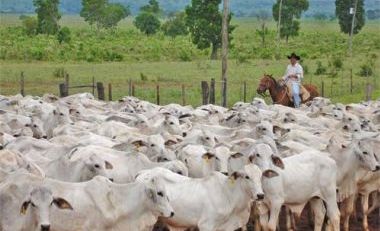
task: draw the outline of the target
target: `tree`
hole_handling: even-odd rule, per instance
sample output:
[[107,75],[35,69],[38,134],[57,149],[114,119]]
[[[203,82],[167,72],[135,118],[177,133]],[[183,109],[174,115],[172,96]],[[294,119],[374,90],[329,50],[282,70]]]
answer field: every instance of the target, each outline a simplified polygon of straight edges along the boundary
[[33,3],[36,8],[35,11],[37,14],[37,22],[38,20],[37,31],[38,33],[49,34],[56,34],[59,29],[59,27],[58,22],[61,17],[61,16],[58,9],[59,4],[59,0],[33,0]]
[[173,37],[173,38],[177,36],[183,35],[187,35],[188,33],[188,29],[187,29],[185,16],[186,16],[184,12],[180,12],[169,18],[169,20],[165,22],[162,26],[162,29],[165,35]]
[[159,29],[161,24],[158,18],[154,14],[147,12],[140,12],[140,13],[135,19],[134,24],[139,30],[147,35],[151,35],[156,33]]
[[350,14],[350,8],[355,8],[355,1],[357,1],[356,12],[355,17],[355,21],[353,30],[353,34],[357,34],[365,24],[364,0],[337,0],[335,1],[336,9],[336,13],[335,11],[337,18],[338,18],[341,31],[347,34],[351,34],[351,28],[353,16],[353,14]]
[[158,20],[158,15],[161,11],[157,1],[155,0],[150,0],[148,5],[143,6],[140,8],[140,12],[138,16],[135,19],[134,24],[139,30],[147,35],[151,35],[156,33],[159,29],[161,25],[161,23],[159,19]]
[[119,21],[130,15],[130,11],[129,7],[126,7],[119,3],[109,3],[108,0],[82,0],[82,9],[79,15],[84,18],[90,25],[96,24],[97,28],[112,28],[116,26]]
[[106,5],[103,10],[100,18],[100,22],[99,23],[101,27],[106,28],[113,28],[117,26],[118,22],[130,15],[130,11],[129,7],[124,6],[119,3],[112,3]]
[[66,43],[70,42],[71,38],[71,32],[69,28],[68,27],[64,27],[60,29],[57,34],[57,40],[58,40],[60,44],[64,42]]
[[[300,22],[296,19],[300,19],[303,12],[307,10],[309,6],[308,0],[284,0],[282,4],[281,21],[280,30],[280,34],[281,38],[286,38],[286,42],[290,36],[297,36],[300,26]],[[279,21],[279,9],[281,0],[277,0],[272,9],[273,18],[277,21]]]
[[270,17],[269,13],[266,11],[262,10],[255,14],[257,19],[260,23],[261,25],[261,29],[256,29],[256,33],[259,35],[262,40],[262,46],[266,47],[265,46],[265,39],[266,35],[269,33],[268,27],[267,29],[266,23],[267,21]]
[[38,26],[38,22],[36,18],[35,17],[27,16],[20,16],[20,19],[22,22],[23,27],[27,35],[32,36],[32,35],[36,35],[37,33]]
[[[217,59],[217,50],[221,47],[222,41],[221,33],[222,27],[222,15],[218,7],[222,0],[192,0],[191,5],[186,7],[186,23],[192,36],[192,42],[200,49],[205,49],[211,47],[211,59]],[[229,25],[228,27],[229,39],[231,42],[232,38],[231,34],[235,27],[236,26]],[[230,25],[232,15],[230,13],[228,21]]]
[[154,14],[159,15],[161,12],[161,8],[160,10],[159,3],[155,0],[149,0],[149,1],[148,5],[142,6],[140,9],[140,11],[148,12]]

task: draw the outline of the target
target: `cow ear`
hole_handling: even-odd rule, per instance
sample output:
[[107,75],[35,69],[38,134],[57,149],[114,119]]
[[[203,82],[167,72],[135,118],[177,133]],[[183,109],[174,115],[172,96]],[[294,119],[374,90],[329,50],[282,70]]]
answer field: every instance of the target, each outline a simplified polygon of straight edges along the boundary
[[243,154],[239,153],[236,153],[230,156],[233,158],[238,158],[243,157]]
[[255,155],[250,155],[249,158],[248,158],[250,163],[254,163]]
[[66,199],[60,198],[55,198],[54,197],[53,202],[55,206],[56,204],[57,208],[62,209],[64,209],[73,210],[73,209],[70,203],[65,200]]
[[230,176],[231,179],[235,180],[239,178],[242,178],[243,176],[241,173],[237,172],[233,172]]
[[265,177],[270,178],[275,177],[280,175],[275,171],[273,170],[267,170],[265,171],[264,171],[262,175]]
[[271,156],[273,164],[278,167],[282,169],[284,169],[284,165],[280,157],[273,155]]
[[347,110],[345,111],[350,111],[354,108],[351,106],[347,105],[345,109]]
[[20,214],[25,215],[29,205],[31,202],[29,199],[28,201],[24,201],[22,205],[20,210]]
[[211,153],[208,152],[204,154],[203,153],[202,158],[206,160],[210,160],[211,158],[215,157],[215,155]]
[[219,143],[219,140],[215,137],[214,136],[214,141],[217,143]]
[[138,147],[142,146],[146,146],[145,142],[141,140],[137,140],[137,141],[132,142],[133,145],[138,148]]
[[165,142],[165,146],[170,146],[176,144],[177,142],[173,140],[168,140]]
[[113,166],[110,162],[106,161],[105,162],[105,168],[108,169],[113,169]]
[[282,130],[282,128],[276,125],[274,125],[273,128],[273,133],[277,133],[277,132]]

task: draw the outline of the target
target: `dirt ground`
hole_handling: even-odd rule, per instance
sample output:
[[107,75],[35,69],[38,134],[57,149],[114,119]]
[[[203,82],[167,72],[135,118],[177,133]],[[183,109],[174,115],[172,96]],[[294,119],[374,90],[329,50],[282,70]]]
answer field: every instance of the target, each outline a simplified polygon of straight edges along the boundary
[[[313,227],[308,217],[309,209],[305,208],[301,216],[301,218],[296,224],[296,231],[312,231]],[[368,218],[369,227],[370,231],[380,231],[380,209],[377,209],[370,214]],[[363,231],[362,224],[362,217],[359,206],[357,206],[357,211],[359,211],[356,217],[351,217],[350,222],[350,231]],[[284,212],[282,212],[280,216],[280,231],[286,230],[285,217]],[[341,223],[341,230],[343,230],[343,227]],[[250,230],[253,231],[253,229]]]
[[[296,223],[296,231],[311,231],[313,230],[313,226],[311,222],[309,220],[309,209],[305,208],[302,214],[300,219]],[[369,227],[370,231],[380,231],[380,209],[377,209],[370,214],[368,218]],[[350,219],[350,231],[363,231],[362,224],[362,219],[361,212],[358,212],[357,216]],[[286,229],[285,218],[285,214],[283,210],[280,215],[280,229],[277,231],[285,231]],[[255,231],[253,227],[255,226],[251,225],[248,225],[248,231]],[[157,227],[153,230],[156,231],[165,231],[168,229],[164,229]],[[361,211],[358,205],[357,211]],[[343,230],[343,228],[341,225],[341,230]]]

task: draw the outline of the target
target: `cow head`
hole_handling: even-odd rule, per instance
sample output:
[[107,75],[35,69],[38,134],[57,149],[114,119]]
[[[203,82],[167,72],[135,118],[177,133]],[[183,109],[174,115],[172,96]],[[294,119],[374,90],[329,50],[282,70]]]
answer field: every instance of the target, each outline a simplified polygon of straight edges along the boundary
[[73,210],[72,206],[65,199],[57,197],[53,197],[51,190],[45,187],[35,187],[29,194],[22,204],[20,210],[20,214],[25,215],[28,211],[34,214],[38,219],[38,225],[42,231],[50,231],[50,210],[53,205],[60,209]]
[[165,189],[164,184],[161,180],[161,179],[157,177],[152,177],[149,181],[144,183],[146,186],[146,190],[145,190],[148,200],[146,201],[147,205],[148,208],[152,209],[152,212],[158,216],[169,217],[173,217],[174,215],[174,211],[170,204],[169,203],[169,199]]
[[167,131],[171,134],[176,135],[181,135],[182,133],[182,131],[180,125],[179,119],[177,117],[170,115],[166,114],[168,115],[165,115],[164,123],[164,127],[166,131]]
[[255,174],[253,178],[248,174],[244,171],[236,171],[232,173],[229,177],[229,181],[230,181],[232,185],[237,184],[240,186],[239,188],[243,189],[247,194],[251,196],[252,199],[257,200],[255,199],[260,199],[260,200],[264,198],[264,195],[263,190],[261,184],[261,177],[257,177],[256,174],[259,174],[259,169],[257,168],[258,172],[253,173]]
[[379,171],[380,169],[380,164],[376,158],[375,153],[373,149],[373,146],[370,139],[367,138],[352,142],[354,143],[350,146],[353,146],[354,151],[356,155],[359,160],[362,167],[367,169],[371,171]]
[[[81,181],[85,181],[89,180],[98,175],[106,177],[109,177],[109,174],[107,170],[109,170],[113,169],[113,165],[109,162],[104,160],[95,154],[93,154],[89,156],[84,160],[84,164],[87,170],[86,172],[85,170],[81,176]],[[110,178],[108,178],[112,181],[114,180]]]
[[44,126],[42,121],[37,117],[32,117],[31,122],[31,124],[27,124],[26,126],[31,128],[31,129],[33,133],[33,137],[37,139],[43,138],[46,139],[47,137],[46,133],[43,126]]
[[269,145],[265,144],[258,144],[249,157],[250,162],[256,164],[263,172],[267,170],[272,170],[276,171],[278,169],[284,169],[285,167],[283,162],[281,158],[274,153],[274,152]]

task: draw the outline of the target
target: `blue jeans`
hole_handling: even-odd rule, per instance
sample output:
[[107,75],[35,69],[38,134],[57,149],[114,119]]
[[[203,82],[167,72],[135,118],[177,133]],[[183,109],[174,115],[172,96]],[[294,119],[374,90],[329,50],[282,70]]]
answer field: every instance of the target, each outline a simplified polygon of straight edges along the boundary
[[294,105],[296,108],[300,107],[301,100],[300,95],[300,84],[297,82],[293,82],[292,85],[292,90]]

